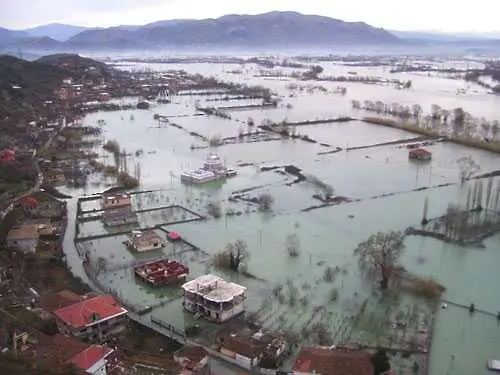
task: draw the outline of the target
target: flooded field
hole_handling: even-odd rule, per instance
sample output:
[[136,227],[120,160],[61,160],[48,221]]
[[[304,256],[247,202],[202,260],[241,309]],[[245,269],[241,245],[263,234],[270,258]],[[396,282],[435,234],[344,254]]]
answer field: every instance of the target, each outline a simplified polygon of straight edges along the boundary
[[[500,168],[500,156],[448,143],[437,143],[428,147],[434,159],[426,165],[409,162],[407,148],[394,145],[322,155],[318,153],[338,147],[361,146],[415,137],[405,132],[355,121],[344,123],[297,126],[296,133],[305,134],[319,143],[293,139],[224,145],[214,149],[192,149],[192,145],[207,145],[190,131],[206,136],[236,137],[242,128],[246,131],[249,116],[259,125],[265,118],[274,121],[299,121],[348,115],[361,116],[351,109],[350,99],[393,101],[421,104],[427,112],[432,102],[450,108],[461,106],[475,115],[494,119],[500,99],[486,94],[480,87],[469,95],[456,95],[456,89],[465,86],[461,81],[405,74],[398,78],[412,80],[414,89],[405,91],[379,85],[347,84],[348,94],[301,93],[291,99],[286,87],[290,82],[253,77],[253,71],[240,75],[228,74],[229,66],[192,64],[173,66],[152,65],[154,69],[175,68],[270,87],[284,99],[275,109],[242,110],[230,112],[231,119],[196,115],[195,105],[225,106],[249,103],[244,101],[218,102],[209,96],[176,96],[170,104],[155,105],[150,110],[91,114],[83,122],[94,126],[99,119],[105,120],[104,138],[116,140],[131,156],[126,159],[131,168],[140,167],[141,189],[152,191],[132,196],[133,210],[138,212],[140,228],[152,227],[165,237],[165,231],[176,231],[201,251],[188,246],[169,244],[163,249],[139,255],[126,249],[124,234],[77,242],[79,253],[88,252],[93,263],[106,265],[98,270],[97,281],[102,288],[114,293],[134,307],[154,307],[152,313],[141,318],[148,320],[153,316],[181,329],[200,323],[208,331],[217,329],[183,312],[178,288],[170,287],[154,289],[135,279],[132,264],[166,257],[181,261],[189,267],[191,279],[210,271],[248,287],[248,313],[269,328],[300,334],[303,342],[327,345],[356,342],[370,347],[381,346],[391,348],[391,359],[399,374],[427,373],[427,337],[432,330],[434,305],[407,294],[381,296],[360,276],[353,252],[357,245],[378,231],[401,230],[420,223],[425,200],[429,201],[428,216],[442,216],[450,202],[464,202],[470,182],[460,186],[457,159],[471,155],[485,173]],[[429,375],[486,373],[485,360],[499,357],[500,331],[495,315],[500,309],[500,297],[493,286],[498,282],[496,266],[500,261],[500,239],[498,235],[487,239],[483,250],[464,248],[423,237],[407,237],[402,263],[409,272],[424,277],[432,277],[447,288],[442,299],[467,306],[472,303],[494,315],[474,314],[448,303],[446,310],[438,306],[432,340]],[[226,164],[237,169],[238,175],[223,182],[214,182],[199,186],[186,186],[180,182],[180,174],[186,170],[200,167],[210,151],[217,152]],[[318,186],[308,181],[293,184],[295,177],[275,170],[261,171],[259,167],[293,165],[333,188],[336,195],[349,198],[353,202],[302,212],[306,208],[322,204],[313,196],[319,193]],[[228,243],[242,239],[248,246],[247,275],[222,272],[212,266],[212,257]],[[273,210],[262,213],[253,202],[228,200],[232,194],[244,190],[250,199],[266,192],[274,197]],[[187,211],[163,207],[179,205],[207,217],[207,204],[220,201],[223,216],[182,224],[168,224],[195,216]],[[73,246],[73,225],[69,225],[65,246],[68,261],[74,273],[83,275],[80,258]],[[80,223],[80,237],[107,233],[101,222],[97,220]],[[284,243],[288,234],[297,234],[301,244],[299,257],[289,257]],[[170,119],[183,129],[167,124],[159,126],[153,118],[154,113],[170,116],[187,115]],[[104,191],[109,183],[103,181],[86,188],[86,193]],[[388,71],[362,68],[358,74],[386,76]],[[91,215],[98,203],[84,202],[81,209]],[[340,67],[324,66],[332,74],[347,74]],[[96,148],[103,162],[110,162],[107,152]],[[74,197],[83,195],[83,190],[67,190]],[[77,205],[72,200],[67,209]],[[410,348],[415,354],[405,354]],[[323,83],[334,88],[337,84]]]

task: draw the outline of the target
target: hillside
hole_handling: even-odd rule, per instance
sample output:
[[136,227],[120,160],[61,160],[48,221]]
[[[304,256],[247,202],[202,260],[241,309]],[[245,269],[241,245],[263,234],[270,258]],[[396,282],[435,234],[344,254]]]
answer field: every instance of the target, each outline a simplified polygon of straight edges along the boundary
[[25,118],[27,114],[32,113],[35,107],[41,105],[46,100],[52,100],[54,96],[54,91],[61,86],[63,79],[71,77],[76,80],[81,79],[92,66],[94,69],[93,74],[109,75],[110,71],[105,64],[89,59],[83,58],[77,55],[62,54],[43,57],[35,62],[31,62],[7,55],[0,56],[0,119],[4,121],[10,118]]
[[45,36],[58,41],[64,41],[77,34],[83,31],[88,30],[88,28],[84,27],[57,23],[53,23],[24,30],[24,32],[28,34],[33,37],[43,37]]
[[401,43],[400,39],[382,29],[375,28],[364,23],[351,23],[326,17],[305,15],[293,12],[273,12],[254,16],[242,15],[227,15],[217,19],[161,21],[135,29],[131,29],[118,27],[100,30],[90,30],[84,31],[74,36],[67,41],[68,45],[74,48],[153,48],[173,46],[276,46],[312,46],[361,45],[393,45]]

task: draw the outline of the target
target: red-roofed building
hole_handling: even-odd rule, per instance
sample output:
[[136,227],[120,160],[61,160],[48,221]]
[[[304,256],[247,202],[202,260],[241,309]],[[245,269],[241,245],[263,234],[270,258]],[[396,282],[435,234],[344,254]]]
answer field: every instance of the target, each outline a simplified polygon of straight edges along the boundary
[[120,306],[112,296],[106,295],[101,295],[94,297],[86,298],[76,303],[61,308],[54,311],[59,332],[77,337],[77,338],[91,342],[104,342],[112,337],[116,337],[125,330],[127,321],[127,310]]
[[83,343],[71,337],[60,334],[53,336],[43,336],[36,344],[32,345],[19,354],[27,358],[34,358],[39,361],[44,363],[52,368],[58,368],[63,366],[72,365],[84,373],[95,375],[105,375],[117,367],[118,361],[115,349],[105,346],[91,344],[91,345]]
[[8,163],[12,162],[16,160],[16,154],[14,150],[9,149],[5,149],[0,151],[0,163],[5,164],[3,163]]
[[359,350],[335,349],[320,347],[306,347],[301,350],[293,368],[294,374],[299,375],[308,375],[312,374],[321,375],[373,375],[374,371],[370,353]]

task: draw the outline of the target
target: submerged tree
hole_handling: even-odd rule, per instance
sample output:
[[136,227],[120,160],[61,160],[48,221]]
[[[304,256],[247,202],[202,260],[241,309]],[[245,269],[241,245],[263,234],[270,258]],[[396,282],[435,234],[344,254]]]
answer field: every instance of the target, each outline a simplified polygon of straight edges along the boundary
[[257,199],[259,207],[259,210],[263,212],[268,212],[272,210],[272,207],[274,203],[274,199],[272,195],[268,193],[262,193]]
[[224,250],[216,254],[213,261],[214,266],[231,270],[238,272],[243,264],[249,257],[248,246],[244,241],[240,240],[236,240],[235,242],[227,244]]
[[386,233],[379,232],[371,236],[365,241],[359,244],[354,253],[357,257],[360,270],[370,279],[379,281],[381,289],[387,289],[392,275],[405,248],[404,241],[404,236],[402,232],[398,231],[390,231]]
[[463,157],[457,160],[457,162],[459,166],[459,175],[461,184],[464,184],[466,180],[467,180],[480,170],[480,166],[474,160],[471,156],[467,156],[469,157]]
[[428,218],[428,210],[429,200],[427,196],[424,201],[423,213],[421,222],[423,226],[427,225],[429,221]]
[[286,250],[289,256],[294,257],[296,257],[300,255],[300,245],[301,247],[300,238],[295,234],[291,234],[286,237],[285,244]]

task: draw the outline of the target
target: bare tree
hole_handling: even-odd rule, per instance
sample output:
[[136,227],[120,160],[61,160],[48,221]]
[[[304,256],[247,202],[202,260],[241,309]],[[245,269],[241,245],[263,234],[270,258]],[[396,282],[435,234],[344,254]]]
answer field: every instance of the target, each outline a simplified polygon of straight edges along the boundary
[[243,264],[249,257],[248,246],[244,241],[240,240],[236,240],[235,242],[227,244],[224,250],[216,254],[215,255],[213,261],[214,266],[231,270],[238,272],[241,268]]
[[263,212],[267,212],[272,211],[272,207],[274,203],[274,199],[272,195],[268,193],[262,193],[257,199],[259,207],[259,210]]
[[300,248],[301,244],[300,239],[296,234],[291,234],[287,236],[285,241],[285,245],[288,255],[292,257],[296,257],[300,255]]
[[216,218],[220,218],[222,214],[222,211],[221,207],[220,202],[216,201],[212,201],[214,202],[209,202],[207,205],[207,210],[209,214],[210,215]]
[[459,175],[461,184],[463,184],[471,177],[480,170],[480,167],[471,156],[467,156],[469,157],[463,157],[457,160],[457,162],[459,166]]
[[379,232],[371,236],[365,241],[359,244],[354,253],[357,257],[360,270],[369,278],[379,280],[380,286],[383,290],[387,289],[392,275],[405,248],[404,241],[404,236],[402,232],[398,231],[391,231],[386,233]]

